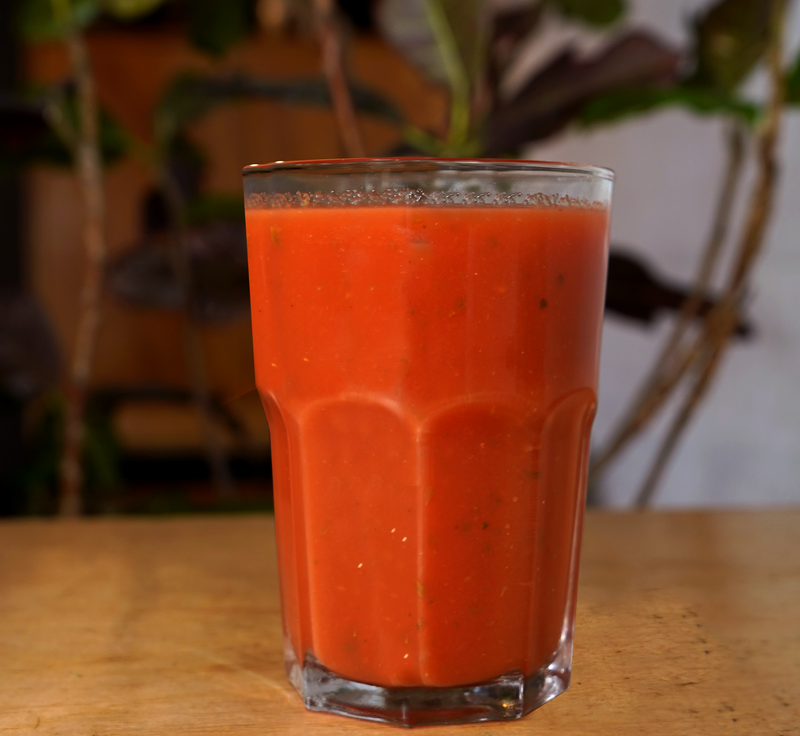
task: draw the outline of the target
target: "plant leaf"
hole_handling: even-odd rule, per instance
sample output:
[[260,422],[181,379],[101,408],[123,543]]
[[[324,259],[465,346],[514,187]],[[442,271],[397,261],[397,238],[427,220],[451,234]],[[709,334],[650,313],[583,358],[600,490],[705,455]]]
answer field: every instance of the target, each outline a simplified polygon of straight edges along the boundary
[[84,496],[87,500],[115,492],[121,481],[120,466],[120,445],[114,430],[112,415],[96,402],[89,400],[86,411],[84,434],[82,445],[82,460],[85,474],[84,483]]
[[376,11],[376,21],[383,35],[413,64],[435,82],[452,86],[452,72],[448,72],[448,60],[431,22],[431,13],[442,13],[451,33],[457,57],[469,84],[473,84],[482,71],[486,56],[486,46],[488,42],[485,0],[382,0]]
[[52,0],[23,0],[18,10],[18,27],[21,34],[26,40],[36,42],[50,40],[64,36],[69,28],[70,22],[81,28],[85,27],[95,20],[101,9],[99,0],[64,0],[64,4],[69,10],[71,17],[61,17],[57,14]]
[[627,10],[625,0],[550,0],[551,4],[555,6],[564,16],[582,21],[593,26],[603,26],[612,24],[621,18]]
[[121,20],[130,20],[146,16],[169,0],[101,0],[103,10],[109,14]]
[[787,104],[800,104],[800,52],[794,63],[793,67],[789,70],[786,81],[785,100]]
[[[63,393],[53,390],[43,398],[41,411],[29,433],[21,464],[11,483],[22,499],[19,510],[23,514],[52,514],[56,512],[58,475],[63,451],[64,424],[66,402]],[[82,444],[82,463],[84,470],[82,494],[88,506],[97,508],[102,497],[114,492],[120,480],[119,466],[120,446],[115,434],[111,415],[93,392],[88,398],[86,407],[84,433]]]
[[490,115],[486,125],[485,140],[486,155],[499,155],[513,150],[525,143],[549,136],[566,126],[591,99],[621,90],[649,88],[669,88],[676,82],[681,54],[657,38],[642,32],[632,32],[616,40],[596,55],[586,60],[579,59],[569,46],[529,80],[512,99],[497,106]]
[[466,73],[470,87],[474,87],[479,79],[483,72],[487,54],[488,36],[487,9],[485,0],[438,0],[448,23],[460,57],[461,63]]
[[189,13],[189,34],[192,44],[199,49],[213,56],[222,56],[233,46],[244,38],[254,29],[256,20],[254,0],[192,0],[188,3]]
[[[249,291],[247,269],[247,255],[244,223],[215,219],[203,225],[187,228],[185,235],[190,262],[192,290],[190,298],[190,310],[195,318],[204,322],[219,322],[229,320],[247,312],[249,308]],[[175,310],[183,310],[185,301],[181,285],[175,274],[171,252],[175,248],[172,233],[154,233],[114,260],[108,268],[108,285],[114,295],[135,306]],[[238,205],[243,208],[241,198]]]
[[591,99],[581,109],[578,115],[578,121],[585,126],[616,122],[631,116],[668,107],[680,107],[700,115],[730,114],[738,117],[748,125],[752,125],[759,116],[759,106],[726,94],[717,90],[686,85],[667,89],[659,88],[630,89],[615,91]]
[[[157,106],[155,121],[157,139],[163,144],[168,144],[185,125],[203,116],[217,105],[249,99],[270,99],[288,103],[327,106],[331,104],[328,86],[324,80],[316,78],[287,81],[263,79],[239,74],[222,77],[216,77],[188,74],[178,78],[167,90]],[[382,117],[399,125],[403,122],[403,118],[391,102],[367,88],[355,85],[351,89],[354,106],[360,111]]]
[[538,4],[528,7],[515,8],[497,13],[494,19],[489,58],[489,62],[498,72],[506,68],[519,49],[522,42],[538,25],[542,16],[543,7]]
[[450,93],[450,109],[449,128],[443,149],[444,155],[457,156],[469,155],[479,144],[474,134],[474,109],[475,91],[482,86],[482,80],[490,75],[487,62],[490,24],[487,0],[384,0],[378,7],[377,22],[385,36],[412,62],[434,81],[448,85]]
[[37,144],[49,131],[43,112],[42,105],[32,101],[19,99],[0,91],[0,161],[8,161],[20,156],[24,156],[24,152]]
[[187,204],[187,225],[201,227],[214,222],[244,222],[244,203],[241,195],[225,194],[212,194],[206,193],[195,198]]
[[[69,167],[72,163],[71,153],[48,125],[45,114],[46,104],[59,104],[66,119],[74,127],[77,123],[77,108],[72,87],[60,85],[35,98],[27,99],[0,94],[0,171],[14,171],[37,163]],[[127,153],[130,141],[127,132],[105,112],[100,110],[100,136],[101,152],[105,163],[110,164],[118,160]]]
[[776,4],[784,0],[720,0],[707,12],[694,20],[694,44],[696,67],[693,82],[731,92],[745,79],[764,55],[769,42],[771,20]]

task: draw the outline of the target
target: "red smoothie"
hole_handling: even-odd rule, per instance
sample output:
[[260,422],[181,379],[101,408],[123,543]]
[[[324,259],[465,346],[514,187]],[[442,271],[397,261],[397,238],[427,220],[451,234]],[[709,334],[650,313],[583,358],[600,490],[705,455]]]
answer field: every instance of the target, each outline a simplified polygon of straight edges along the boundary
[[595,409],[608,225],[608,209],[576,206],[375,206],[248,207],[247,222],[256,380],[270,423],[284,627],[297,659],[311,653],[323,666],[348,679],[385,686],[447,686],[475,683],[516,670],[530,676],[553,659],[572,616],[590,429]]

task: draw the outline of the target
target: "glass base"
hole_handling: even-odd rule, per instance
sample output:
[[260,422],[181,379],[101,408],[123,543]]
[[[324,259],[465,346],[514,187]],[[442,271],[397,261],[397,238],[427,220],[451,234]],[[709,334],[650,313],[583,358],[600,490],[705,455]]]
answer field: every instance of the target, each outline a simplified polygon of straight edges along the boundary
[[301,666],[291,650],[286,652],[287,674],[309,710],[333,713],[365,720],[384,722],[404,726],[456,724],[483,721],[518,719],[549,701],[569,688],[572,646],[565,641],[552,663],[527,678],[520,672],[511,672],[490,680],[463,686],[447,687],[382,687],[349,680],[327,669],[308,653]]

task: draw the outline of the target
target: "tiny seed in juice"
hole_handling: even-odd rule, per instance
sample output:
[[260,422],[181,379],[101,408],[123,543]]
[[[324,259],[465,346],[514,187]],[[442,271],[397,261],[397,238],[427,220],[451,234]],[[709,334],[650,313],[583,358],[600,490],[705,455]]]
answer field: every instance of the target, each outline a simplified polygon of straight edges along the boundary
[[547,300],[546,299],[542,299],[540,302],[540,308],[543,309],[547,308],[548,304]]

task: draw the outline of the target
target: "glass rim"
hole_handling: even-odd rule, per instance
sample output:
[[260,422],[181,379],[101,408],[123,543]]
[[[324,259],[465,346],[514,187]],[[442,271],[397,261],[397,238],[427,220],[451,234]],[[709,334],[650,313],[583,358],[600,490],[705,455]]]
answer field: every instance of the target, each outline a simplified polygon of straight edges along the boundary
[[335,173],[339,175],[379,173],[428,172],[513,173],[538,173],[542,174],[590,177],[614,182],[615,174],[610,168],[573,163],[515,159],[411,157],[378,157],[374,158],[346,158],[276,161],[265,164],[251,164],[244,167],[242,173],[244,177],[262,174],[287,173],[301,173],[315,175]]

